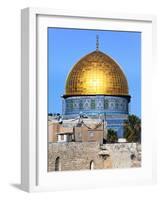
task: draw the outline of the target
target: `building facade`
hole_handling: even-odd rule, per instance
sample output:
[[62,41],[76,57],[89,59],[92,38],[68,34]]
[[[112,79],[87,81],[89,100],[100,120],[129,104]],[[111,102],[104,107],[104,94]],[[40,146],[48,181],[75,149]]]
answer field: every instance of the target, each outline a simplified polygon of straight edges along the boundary
[[97,119],[93,120],[89,119],[81,119],[83,120],[78,119],[71,123],[71,120],[67,119],[69,120],[64,120],[63,123],[60,124],[58,120],[53,120],[49,122],[48,123],[49,130],[48,133],[48,142],[51,143],[61,143],[76,142],[78,145],[78,142],[96,142],[101,145],[103,144],[103,140],[106,139],[107,134],[104,131],[104,126],[105,124],[101,121]]
[[141,167],[141,144],[135,143],[128,143],[125,141],[109,144],[103,142],[107,135],[104,129],[105,124],[98,119],[91,119],[88,118],[84,119],[70,120],[72,119],[63,120],[63,123],[59,123],[59,120],[53,119],[48,123],[49,129],[48,152],[48,171],[56,171],[79,170],[107,169],[114,168],[122,168]]
[[117,133],[119,137],[123,137],[123,126],[124,122],[127,118],[129,113],[129,107],[130,97],[128,88],[128,84],[125,76],[121,68],[117,62],[109,56],[99,50],[97,45],[96,50],[90,53],[82,58],[74,65],[69,74],[67,78],[65,90],[65,94],[63,96],[63,119],[70,119],[78,117],[81,112],[86,116],[92,118],[101,118],[107,121],[108,128],[114,129]]

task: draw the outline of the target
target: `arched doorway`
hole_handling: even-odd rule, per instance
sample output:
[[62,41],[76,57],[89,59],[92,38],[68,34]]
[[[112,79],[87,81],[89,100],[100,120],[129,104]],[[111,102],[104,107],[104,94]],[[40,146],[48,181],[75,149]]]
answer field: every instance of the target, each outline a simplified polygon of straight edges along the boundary
[[57,157],[55,161],[55,171],[61,171],[61,168],[60,157]]
[[93,170],[94,168],[94,163],[93,159],[90,163],[90,170]]

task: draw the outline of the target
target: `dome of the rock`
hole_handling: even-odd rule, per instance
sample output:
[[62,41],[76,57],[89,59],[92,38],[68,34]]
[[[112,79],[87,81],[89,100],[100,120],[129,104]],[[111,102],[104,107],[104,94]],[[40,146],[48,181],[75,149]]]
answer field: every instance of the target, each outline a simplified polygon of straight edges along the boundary
[[76,119],[80,116],[85,116],[89,118],[96,119],[103,119],[107,124],[108,129],[112,129],[116,131],[119,137],[123,137],[124,121],[127,120],[129,112],[130,94],[129,96],[128,84],[127,80],[119,64],[112,58],[108,55],[99,50],[99,43],[97,37],[96,46],[96,50],[86,55],[79,60],[71,69],[67,77],[65,85],[65,92],[63,96],[63,102],[62,111],[64,119]]
[[102,52],[98,50],[91,52],[79,60],[73,67],[68,76],[66,81],[65,96],[69,96],[96,95],[103,95],[124,96],[128,95],[128,84],[125,76],[122,70],[118,64],[109,56]]

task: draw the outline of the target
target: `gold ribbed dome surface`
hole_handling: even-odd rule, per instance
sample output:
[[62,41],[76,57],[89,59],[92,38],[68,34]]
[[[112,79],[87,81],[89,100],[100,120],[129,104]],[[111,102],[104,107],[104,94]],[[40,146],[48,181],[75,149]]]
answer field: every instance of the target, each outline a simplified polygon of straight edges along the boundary
[[126,78],[123,72],[117,63],[110,57],[102,52],[98,50],[86,55],[77,62],[72,69],[69,74],[66,81],[66,96],[93,95],[128,95],[128,86]]

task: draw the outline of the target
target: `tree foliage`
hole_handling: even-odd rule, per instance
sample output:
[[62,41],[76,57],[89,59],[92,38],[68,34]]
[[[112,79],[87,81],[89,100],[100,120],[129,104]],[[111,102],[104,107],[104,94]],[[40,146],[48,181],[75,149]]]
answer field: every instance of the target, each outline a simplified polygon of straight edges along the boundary
[[125,121],[124,126],[124,137],[126,138],[127,142],[137,142],[141,143],[141,119],[138,117],[134,115],[129,115],[127,120]]
[[108,129],[107,138],[107,142],[110,143],[116,143],[118,141],[117,132],[112,129]]

